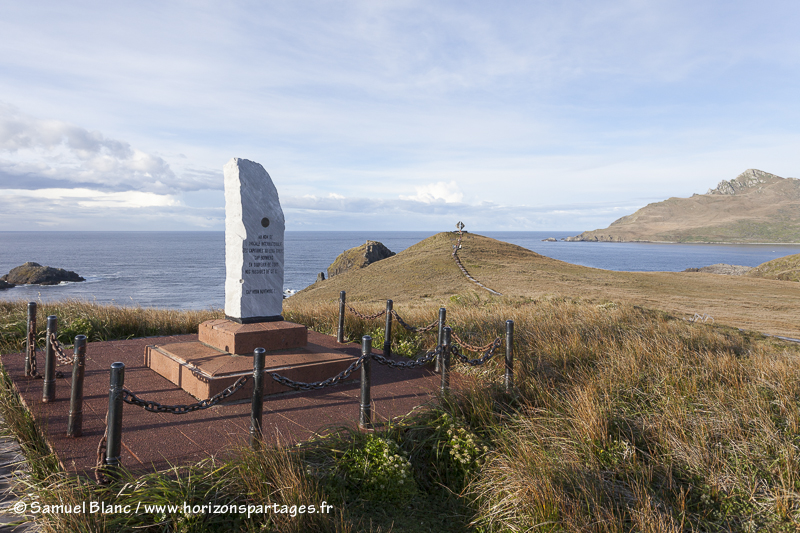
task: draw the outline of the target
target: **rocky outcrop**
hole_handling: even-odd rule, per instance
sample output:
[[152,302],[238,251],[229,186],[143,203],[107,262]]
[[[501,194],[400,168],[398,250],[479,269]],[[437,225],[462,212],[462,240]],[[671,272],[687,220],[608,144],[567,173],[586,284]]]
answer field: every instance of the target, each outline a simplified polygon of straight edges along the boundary
[[699,272],[717,274],[739,276],[744,275],[750,271],[752,267],[740,265],[733,265],[721,263],[715,264],[698,268],[689,268],[683,271],[686,272]]
[[719,183],[715,189],[708,189],[707,194],[711,195],[715,194],[730,195],[734,195],[742,192],[748,189],[756,188],[783,178],[757,169],[748,169],[731,181],[723,180]]
[[380,242],[368,240],[365,244],[345,251],[337,257],[327,270],[329,279],[337,275],[352,269],[359,269],[381,260],[396,255]]
[[85,279],[73,271],[69,271],[59,268],[44,266],[34,262],[28,262],[18,267],[14,268],[0,279],[8,283],[19,285],[56,285],[62,282],[76,282],[85,281]]
[[9,283],[1,279],[0,280],[0,290],[12,288],[16,285],[12,283]]
[[565,241],[617,242],[695,242],[718,243],[800,243],[800,180],[793,178],[783,178],[757,169],[749,169],[732,180],[724,180],[705,194],[695,194],[688,198],[672,198],[645,206],[634,213],[618,219],[607,228],[584,232],[577,236],[565,238]]
[[324,272],[319,272],[317,276],[316,281],[317,282],[325,281],[326,277]]
[[597,234],[596,232],[585,232],[584,234],[563,238],[562,241],[569,242],[625,242],[622,238],[618,236]]

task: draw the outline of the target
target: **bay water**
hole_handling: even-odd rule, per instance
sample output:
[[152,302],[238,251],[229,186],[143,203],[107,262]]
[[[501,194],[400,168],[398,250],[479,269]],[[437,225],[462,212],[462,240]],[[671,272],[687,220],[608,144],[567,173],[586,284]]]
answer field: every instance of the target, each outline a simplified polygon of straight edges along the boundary
[[[119,305],[184,309],[222,308],[224,304],[224,232],[53,232],[0,232],[0,275],[28,261],[74,271],[86,278],[85,282],[60,284],[55,286],[20,286],[0,291],[2,300],[50,301],[74,298]],[[580,265],[618,271],[676,271],[718,263],[756,266],[766,261],[787,255],[800,253],[800,245],[735,245],[557,242],[543,242],[547,238],[560,238],[577,234],[581,231],[548,231],[544,232],[479,232],[483,235],[524,247],[546,256]],[[285,290],[290,294],[314,283],[319,272],[324,272],[341,251],[363,244],[368,240],[380,241],[394,252],[399,252],[438,232],[366,231],[334,232],[287,231],[285,235]]]

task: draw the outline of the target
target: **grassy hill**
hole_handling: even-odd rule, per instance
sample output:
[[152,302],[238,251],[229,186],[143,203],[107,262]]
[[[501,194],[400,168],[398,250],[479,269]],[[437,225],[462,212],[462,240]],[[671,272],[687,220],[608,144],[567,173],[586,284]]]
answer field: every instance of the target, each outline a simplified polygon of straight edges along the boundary
[[[39,513],[35,518],[45,531],[317,531],[323,533],[574,531],[614,533],[713,531],[797,531],[800,526],[800,471],[797,467],[797,447],[800,436],[800,345],[742,332],[723,324],[796,336],[800,283],[702,273],[636,273],[603,271],[557,261],[516,246],[469,233],[463,238],[462,261],[476,279],[505,295],[496,298],[467,280],[450,257],[455,234],[440,233],[392,257],[319,283],[284,301],[284,316],[328,335],[336,331],[338,291],[344,289],[359,310],[380,309],[386,297],[413,326],[430,323],[442,303],[448,306],[448,323],[467,343],[480,344],[505,335],[505,319],[514,320],[514,388],[507,393],[503,385],[504,350],[479,368],[454,360],[451,392],[435,396],[406,416],[367,432],[341,426],[327,428],[325,436],[293,445],[232,450],[230,455],[151,475],[122,474],[123,485],[99,486],[63,471],[0,366],[0,413],[17,436],[31,468],[24,500],[71,507],[89,501],[135,508],[141,502],[198,506],[210,504],[253,506],[274,504],[287,510],[325,501],[334,505],[331,514],[151,512],[119,513]],[[91,302],[43,303],[39,313],[59,315],[59,334],[89,333],[91,340],[186,332],[221,311],[186,312],[98,306]],[[25,337],[26,302],[0,302],[0,354],[23,349]],[[415,335],[396,327],[392,345],[398,353],[427,351],[435,342],[435,330]],[[382,322],[348,314],[346,328],[350,340],[369,333],[381,347]],[[694,323],[645,307],[713,313],[717,323]],[[342,404],[341,416],[353,420],[358,408],[345,408],[341,390],[331,389],[327,400]],[[296,409],[313,409],[313,402],[299,394]],[[216,407],[207,412],[211,423],[225,412]]]
[[800,253],[779,258],[766,262],[751,270],[746,274],[747,276],[768,279],[773,279],[787,281],[800,281]]
[[[502,293],[504,299],[532,299],[579,298],[593,302],[624,301],[650,308],[691,316],[696,313],[710,315],[718,322],[750,330],[800,338],[800,324],[796,319],[796,311],[800,306],[800,286],[788,285],[778,280],[725,276],[704,273],[640,272],[616,272],[574,265],[546,257],[521,247],[475,234],[465,232],[460,257],[471,275],[488,287]],[[455,233],[446,232],[437,234],[393,256],[358,270],[347,272],[304,289],[284,302],[285,309],[337,300],[341,290],[345,290],[349,302],[371,303],[376,311],[387,298],[406,308],[435,305],[446,306],[459,298],[490,299],[494,297],[465,278],[450,255],[457,238]]]
[[705,194],[696,194],[689,198],[672,198],[648,205],[632,214],[618,219],[607,228],[584,232],[567,240],[620,242],[629,241],[775,243],[800,242],[800,179],[784,178],[755,169],[749,169],[731,181],[724,180],[714,189]]

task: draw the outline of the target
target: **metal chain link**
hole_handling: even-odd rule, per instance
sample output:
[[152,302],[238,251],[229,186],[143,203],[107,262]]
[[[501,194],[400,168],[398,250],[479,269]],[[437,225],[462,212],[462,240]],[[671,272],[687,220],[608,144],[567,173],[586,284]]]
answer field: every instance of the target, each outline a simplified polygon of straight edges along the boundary
[[415,327],[410,325],[406,323],[394,309],[391,310],[392,314],[396,319],[401,326],[410,331],[418,333],[423,333],[431,330],[439,325],[439,321],[438,319],[432,323],[427,326],[423,327]]
[[55,334],[51,332],[50,339],[51,345],[55,352],[56,357],[59,363],[63,365],[73,365],[73,357],[68,357],[64,352],[61,345],[57,339]]
[[452,337],[460,346],[468,351],[477,352],[484,352],[492,347],[499,341],[499,337],[487,344],[483,346],[477,346],[469,344],[464,341],[453,331],[451,333]]
[[373,315],[365,315],[359,312],[348,304],[347,307],[353,314],[360,318],[364,320],[370,320],[378,318],[382,316],[386,313],[385,309],[380,312]]
[[415,368],[423,366],[433,361],[437,356],[441,354],[443,350],[441,346],[439,346],[434,351],[426,353],[426,354],[418,359],[411,361],[393,361],[380,354],[371,354],[373,359],[380,364],[394,368],[398,367],[401,368]]
[[275,381],[288,387],[298,390],[315,390],[336,384],[342,380],[347,378],[353,371],[361,367],[366,356],[362,355],[355,361],[349,365],[347,369],[332,377],[325,380],[311,383],[295,381],[275,373],[268,372]]
[[31,322],[29,326],[28,333],[28,355],[30,362],[30,376],[36,378],[43,377],[38,374],[37,367],[36,352],[35,323],[36,322]]
[[473,366],[478,366],[482,365],[492,358],[497,347],[501,345],[500,338],[497,338],[492,344],[490,349],[480,358],[476,359],[470,359],[461,353],[456,346],[451,346],[451,353],[459,358],[463,362]]
[[102,485],[108,484],[110,482],[103,472],[103,468],[105,465],[105,456],[107,445],[108,426],[107,424],[108,414],[107,412],[105,423],[106,425],[104,433],[97,447],[97,460],[95,470],[95,478],[98,483]]
[[219,393],[208,399],[200,401],[196,403],[187,405],[163,405],[154,401],[147,401],[140,398],[135,394],[126,388],[122,389],[122,398],[124,402],[141,407],[150,412],[162,412],[174,414],[182,414],[208,408],[214,406],[224,399],[230,396],[242,388],[248,378],[247,376],[242,376],[233,384]]

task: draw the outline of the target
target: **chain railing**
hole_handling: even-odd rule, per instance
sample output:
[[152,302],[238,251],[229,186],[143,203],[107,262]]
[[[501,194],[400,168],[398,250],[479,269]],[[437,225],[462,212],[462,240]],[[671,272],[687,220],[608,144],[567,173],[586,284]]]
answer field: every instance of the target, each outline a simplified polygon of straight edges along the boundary
[[471,359],[461,353],[457,346],[451,346],[451,353],[463,362],[472,366],[479,366],[484,364],[490,360],[494,355],[495,350],[502,344],[499,337],[489,346],[491,346],[484,354],[481,358]]
[[96,453],[95,478],[98,484],[105,485],[110,482],[104,471],[106,451],[107,451],[108,425],[108,412],[105,421],[105,428],[104,433],[98,445]]
[[317,390],[329,386],[338,384],[341,381],[348,378],[352,372],[360,368],[366,358],[363,355],[349,365],[346,369],[334,376],[318,382],[299,382],[275,373],[268,372],[275,381],[281,384],[296,390]]
[[36,333],[35,310],[35,305],[34,307],[34,317],[33,322],[29,320],[28,329],[28,334],[26,350],[26,367],[25,374],[30,377],[39,378],[43,377],[38,372],[37,368],[36,349]]
[[453,338],[460,346],[466,350],[474,352],[484,352],[489,349],[496,345],[500,341],[499,337],[484,346],[480,346],[472,345],[464,341],[453,331],[452,334]]
[[63,350],[63,348],[57,338],[55,333],[50,333],[50,341],[52,346],[55,353],[55,357],[60,365],[73,365],[73,357],[67,356]]
[[435,361],[433,360],[444,352],[441,346],[436,348],[436,350],[428,352],[423,356],[417,359],[409,361],[395,361],[383,356],[379,354],[372,354],[372,359],[381,364],[393,368],[418,368]]
[[409,331],[416,333],[422,333],[427,332],[431,330],[439,325],[439,321],[438,319],[426,326],[422,327],[416,327],[409,325],[393,308],[392,313],[393,317],[397,320],[399,324]]
[[[351,312],[359,316],[372,319],[387,315],[387,329],[393,316],[407,330],[419,333],[426,332],[439,325],[439,341],[436,348],[413,360],[394,360],[386,346],[383,354],[372,353],[372,339],[368,335],[362,338],[362,354],[345,369],[334,376],[315,382],[301,382],[264,369],[264,348],[257,348],[254,353],[254,382],[251,415],[251,446],[256,447],[260,443],[263,394],[263,378],[267,373],[278,383],[292,389],[309,391],[335,385],[350,377],[354,371],[361,369],[361,397],[359,424],[363,427],[371,427],[370,370],[372,360],[389,368],[415,369],[436,361],[440,364],[442,377],[441,392],[446,393],[449,389],[450,354],[469,365],[481,365],[488,362],[502,343],[499,337],[485,346],[473,346],[465,342],[444,325],[446,310],[441,307],[438,320],[425,327],[410,326],[393,308],[389,300],[386,310],[371,316],[363,315],[350,307]],[[120,465],[122,418],[122,404],[126,403],[157,413],[184,414],[205,409],[219,404],[243,388],[250,377],[242,376],[224,390],[207,399],[190,404],[168,405],[152,400],[146,400],[124,387],[124,363],[118,362],[111,365],[109,404],[104,433],[97,447],[97,461],[94,473],[98,483],[107,483],[114,479]],[[48,329],[46,337],[46,368],[44,376],[37,373],[35,339],[36,327],[34,302],[29,307],[28,346],[26,353],[26,376],[44,377],[46,382],[53,377],[55,364],[73,364],[72,387],[67,436],[81,437],[83,380],[85,362],[86,338],[83,334],[75,337],[75,355],[70,359],[57,339],[56,316],[48,316]],[[513,343],[513,321],[507,321],[506,386],[508,391],[512,385],[511,374],[511,347]],[[470,359],[461,353],[462,349],[486,352],[479,359]],[[50,397],[46,385],[42,401],[54,398],[54,388]],[[458,344],[451,345],[451,335]],[[340,303],[344,304],[344,292]]]
[[414,333],[425,333],[432,330],[438,326],[439,330],[439,335],[441,338],[441,331],[444,324],[440,318],[425,326],[419,327],[410,325],[397,311],[393,309],[393,301],[388,299],[386,309],[374,314],[370,315],[363,314],[350,305],[346,303],[346,292],[341,290],[339,302],[339,316],[337,334],[337,341],[340,343],[345,343],[344,318],[345,312],[349,311],[355,316],[364,320],[373,320],[381,317],[386,316],[384,340],[384,351],[387,355],[391,355],[391,328],[392,316],[405,329]]
[[[443,344],[443,332],[445,328],[446,308],[439,308],[439,319],[424,327],[416,327],[407,323],[397,311],[393,309],[393,300],[387,300],[387,306],[385,310],[372,315],[366,315],[359,312],[351,306],[346,304],[346,291],[340,291],[339,307],[340,311],[337,338],[338,342],[344,343],[344,315],[346,310],[363,319],[370,320],[386,315],[387,317],[384,336],[384,356],[376,355],[372,357],[380,364],[395,367],[407,367],[422,366],[435,359],[437,372],[441,372],[441,359],[442,353],[440,349]],[[416,333],[425,333],[438,326],[439,331],[437,349],[433,352],[429,352],[424,356],[416,361],[408,362],[393,361],[386,356],[391,355],[391,320],[393,316],[406,330]],[[458,359],[466,363],[474,366],[482,364],[491,359],[495,351],[502,343],[500,337],[484,345],[474,345],[467,342],[451,330],[452,339],[458,344],[453,348]],[[484,354],[481,358],[471,359],[462,354],[463,350]],[[509,368],[507,372],[507,380],[509,384],[513,381],[512,374],[513,370]],[[288,381],[287,386],[292,386]]]
[[372,315],[365,315],[361,313],[348,304],[347,309],[352,312],[356,316],[364,320],[372,320],[381,317],[386,314],[386,309]]
[[122,391],[122,400],[126,403],[140,407],[150,412],[177,414],[184,414],[209,408],[218,404],[223,400],[231,396],[243,387],[248,378],[247,376],[243,376],[227,388],[208,399],[202,400],[192,404],[170,405],[164,405],[152,400],[144,400],[125,387]]

